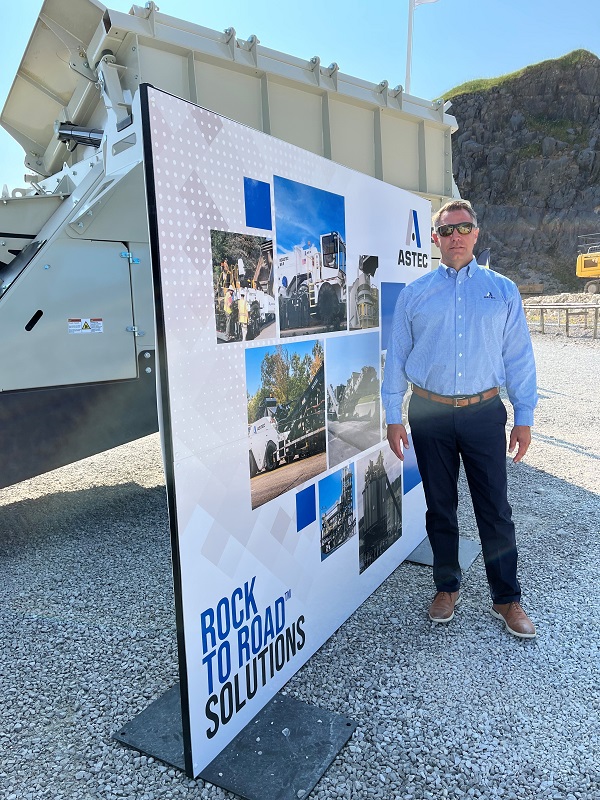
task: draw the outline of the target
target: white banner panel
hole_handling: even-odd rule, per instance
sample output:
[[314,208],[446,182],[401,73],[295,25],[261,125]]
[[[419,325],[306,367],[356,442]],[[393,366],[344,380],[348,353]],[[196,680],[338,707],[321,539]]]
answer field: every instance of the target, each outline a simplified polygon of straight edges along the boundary
[[163,430],[173,550],[187,772],[197,776],[424,537],[424,503],[416,466],[408,458],[403,469],[386,444],[380,393],[384,357],[395,300],[402,287],[430,268],[430,207],[428,201],[148,87],[143,87],[144,139],[156,297]]

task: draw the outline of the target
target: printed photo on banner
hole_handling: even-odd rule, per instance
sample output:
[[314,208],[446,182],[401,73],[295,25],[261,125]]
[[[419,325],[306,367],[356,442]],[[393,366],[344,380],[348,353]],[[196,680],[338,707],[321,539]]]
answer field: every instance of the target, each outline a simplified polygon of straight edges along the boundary
[[211,246],[214,304],[217,343],[229,343],[260,339],[275,338],[275,311],[273,253],[272,239],[225,231],[211,230]]
[[382,351],[387,351],[389,338],[391,334],[394,313],[397,301],[401,291],[405,288],[406,283],[383,282],[381,286],[380,303],[381,335],[381,347]]
[[275,221],[277,245],[278,297],[280,335],[283,337],[342,330],[347,330],[347,300],[345,202],[342,196],[284,178],[274,176]]
[[328,338],[325,344],[326,352],[328,455],[330,468],[381,442],[380,422],[381,412],[379,366],[380,356],[379,333],[374,331],[352,336],[348,335]]
[[362,573],[392,546],[402,535],[402,462],[394,456],[388,445],[357,461],[356,469],[359,546],[359,572]]
[[358,260],[356,278],[349,288],[348,305],[349,329],[354,330],[378,327],[379,323],[379,293],[378,284],[374,278],[379,265],[378,255],[361,255]]
[[323,343],[320,339],[267,347],[249,348],[245,351],[249,449],[249,462],[252,509],[262,505],[326,470],[326,445],[324,355]]
[[[409,383],[409,387],[404,396],[402,406],[402,419],[406,422],[408,418],[408,408],[412,394],[412,389]],[[381,440],[386,442],[387,436],[387,423],[385,410],[382,403],[381,406]],[[383,352],[381,355],[381,384],[383,384],[385,373],[385,367],[387,352]],[[406,467],[406,461],[404,466]]]
[[354,497],[354,464],[349,464],[340,470],[328,476],[318,482],[320,518],[321,546],[321,559],[323,560],[351,539],[356,533],[356,521]]

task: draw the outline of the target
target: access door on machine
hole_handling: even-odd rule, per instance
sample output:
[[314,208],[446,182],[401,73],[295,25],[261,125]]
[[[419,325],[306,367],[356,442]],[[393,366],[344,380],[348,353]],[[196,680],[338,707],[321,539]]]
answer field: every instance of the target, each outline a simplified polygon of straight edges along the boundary
[[131,259],[126,246],[120,242],[84,241],[64,237],[42,245],[22,272],[16,276],[0,297],[0,337],[3,367],[0,373],[0,391],[5,391],[123,380],[137,377],[136,339],[131,288]]

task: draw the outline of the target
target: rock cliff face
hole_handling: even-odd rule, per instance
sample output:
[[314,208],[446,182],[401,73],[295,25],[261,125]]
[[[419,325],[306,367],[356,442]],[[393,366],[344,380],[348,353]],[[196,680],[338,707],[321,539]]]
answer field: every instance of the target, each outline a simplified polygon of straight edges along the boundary
[[455,179],[461,195],[472,202],[478,214],[481,230],[478,246],[491,248],[491,266],[519,283],[544,283],[548,290],[581,289],[583,284],[575,276],[578,234],[600,232],[600,59],[586,51],[577,51],[559,59],[541,63],[495,81],[482,81],[464,85],[447,95],[460,128],[453,138],[453,159]]

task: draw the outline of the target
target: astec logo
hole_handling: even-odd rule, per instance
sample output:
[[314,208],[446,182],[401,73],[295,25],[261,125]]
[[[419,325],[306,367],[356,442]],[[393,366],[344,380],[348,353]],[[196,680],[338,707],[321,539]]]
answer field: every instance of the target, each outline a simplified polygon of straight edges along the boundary
[[[428,255],[423,252],[419,252],[422,246],[417,211],[410,208],[408,215],[408,224],[406,238],[406,249],[399,249],[398,265],[418,267],[428,269]],[[408,249],[416,246],[419,250]]]
[[406,240],[406,246],[409,247],[414,244],[416,244],[417,248],[421,248],[421,239],[420,235],[417,211],[413,209],[410,209],[408,217],[408,224]]

